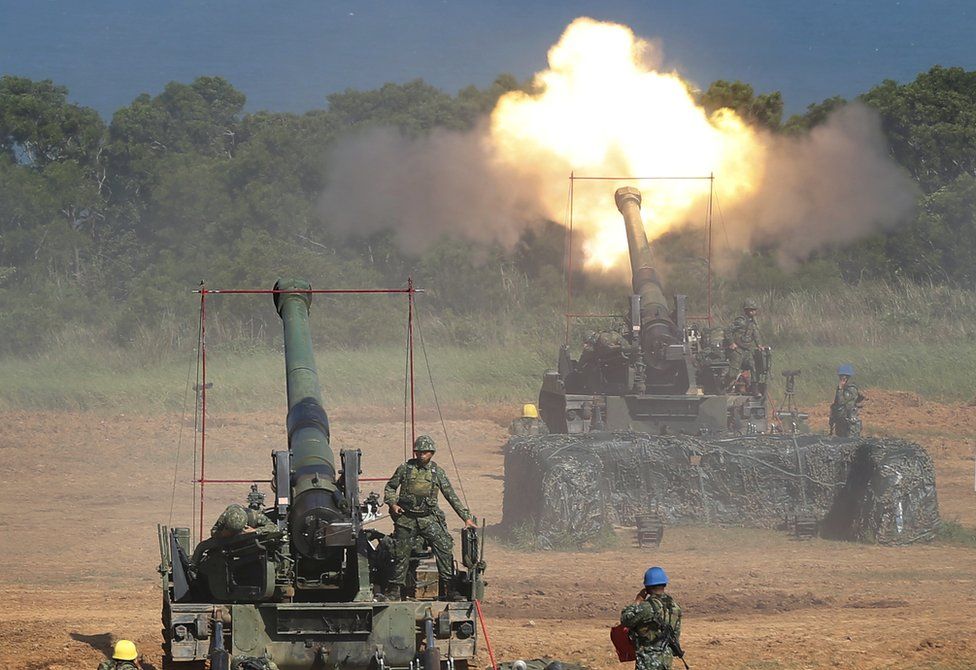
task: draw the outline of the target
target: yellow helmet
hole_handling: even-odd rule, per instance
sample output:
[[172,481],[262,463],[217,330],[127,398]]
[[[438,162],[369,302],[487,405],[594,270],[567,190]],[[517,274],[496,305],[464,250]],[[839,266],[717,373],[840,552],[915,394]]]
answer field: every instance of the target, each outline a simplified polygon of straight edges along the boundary
[[135,644],[129,640],[122,639],[115,643],[113,654],[113,659],[120,660],[130,661],[134,660],[138,657],[138,653]]
[[529,403],[523,405],[522,418],[538,418],[538,412],[536,406],[533,404]]

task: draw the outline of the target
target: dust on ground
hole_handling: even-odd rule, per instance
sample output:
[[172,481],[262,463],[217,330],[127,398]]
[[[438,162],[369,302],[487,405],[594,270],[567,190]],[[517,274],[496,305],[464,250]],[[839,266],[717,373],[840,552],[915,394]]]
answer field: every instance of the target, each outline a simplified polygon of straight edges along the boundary
[[[620,529],[618,546],[608,550],[570,553],[521,553],[493,542],[488,548],[486,615],[496,655],[501,658],[548,656],[576,659],[598,669],[619,668],[607,636],[621,609],[632,597],[648,564],[667,566],[673,592],[685,610],[683,641],[693,668],[969,668],[976,660],[976,548],[941,544],[894,548],[818,540],[798,542],[779,532],[741,528],[671,527],[656,551],[636,549],[630,530]],[[32,670],[95,667],[115,637],[134,638],[149,667],[160,666],[160,595],[156,523],[188,524],[200,514],[190,502],[194,430],[177,416],[101,415],[92,413],[10,412],[0,415],[0,500],[6,512],[0,525],[0,667]],[[862,415],[867,432],[904,436],[922,443],[934,458],[942,517],[976,527],[976,495],[973,490],[976,407],[930,402],[912,394],[871,391]],[[503,451],[510,409],[492,407],[454,412],[446,423],[469,506],[491,524],[501,520]],[[265,412],[209,416],[206,475],[213,478],[268,478],[271,452],[285,444],[281,413]],[[362,448],[365,476],[387,477],[404,455],[404,426],[391,412],[331,411],[334,449]],[[226,504],[244,498],[246,484],[209,486],[203,530]],[[441,438],[437,459],[456,480],[454,464]],[[439,423],[424,415],[418,428],[440,438]],[[815,429],[824,429],[826,404],[813,409]]]

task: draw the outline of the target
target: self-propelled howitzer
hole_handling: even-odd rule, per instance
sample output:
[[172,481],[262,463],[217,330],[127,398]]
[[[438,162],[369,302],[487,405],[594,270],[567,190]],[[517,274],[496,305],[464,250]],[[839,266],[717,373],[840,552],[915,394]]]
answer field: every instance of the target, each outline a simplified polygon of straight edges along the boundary
[[375,516],[378,506],[375,496],[360,500],[360,450],[341,450],[337,469],[313,353],[309,316],[312,295],[307,281],[278,280],[273,300],[283,323],[288,408],[287,421],[288,449],[272,451],[274,505],[229,506],[210,534],[190,553],[189,529],[160,527],[161,572],[163,580],[163,666],[170,668],[271,668],[273,663],[281,670],[327,667],[440,670],[441,660],[447,668],[463,668],[476,651],[475,600],[484,593],[483,563],[474,529],[462,530],[462,569],[457,569],[450,593],[460,593],[461,601],[448,601],[440,594],[419,588],[426,558],[424,548],[416,548],[411,565],[417,574],[417,599],[390,602],[375,594],[383,592],[391,576],[391,539],[364,522]]
[[568,345],[561,346],[557,369],[546,371],[539,399],[541,415],[551,433],[628,430],[659,434],[677,433],[699,435],[729,433],[761,433],[769,431],[764,397],[729,394],[724,381],[730,367],[720,337],[698,324],[688,322],[685,296],[677,294],[671,307],[665,295],[641,219],[641,193],[635,187],[618,188],[613,199],[622,216],[629,249],[633,291],[629,299],[624,328],[590,333],[577,360],[571,357]]

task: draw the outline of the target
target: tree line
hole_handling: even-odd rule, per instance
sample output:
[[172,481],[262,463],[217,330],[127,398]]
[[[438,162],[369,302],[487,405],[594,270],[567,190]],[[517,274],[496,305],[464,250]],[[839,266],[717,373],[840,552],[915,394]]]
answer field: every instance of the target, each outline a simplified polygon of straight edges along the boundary
[[[426,298],[446,336],[465,344],[493,337],[482,324],[508,321],[521,331],[535,326],[532,315],[555,313],[562,299],[563,232],[555,223],[526,231],[516,249],[480,248],[461,240],[443,239],[416,258],[399,251],[388,232],[353,237],[334,234],[316,204],[325,184],[327,151],[342,134],[372,125],[392,126],[413,137],[440,128],[471,129],[506,91],[529,86],[503,74],[488,88],[467,87],[453,96],[420,80],[365,91],[349,90],[328,96],[326,108],[303,113],[244,112],[245,96],[221,77],[200,77],[190,83],[171,82],[157,95],[143,94],[105,120],[92,109],[70,102],[68,90],[53,81],[0,76],[0,353],[35,352],[74,330],[121,346],[148,332],[178,334],[194,329],[193,301],[172,299],[205,278],[213,286],[263,286],[284,267],[336,286],[399,285],[408,273],[433,290]],[[879,113],[891,156],[917,181],[921,194],[914,217],[899,228],[817,256],[797,276],[838,276],[849,282],[901,278],[972,287],[976,275],[976,73],[959,68],[935,67],[905,85],[886,80],[858,98]],[[780,93],[757,93],[744,82],[716,81],[699,96],[704,108],[732,107],[748,122],[777,133],[803,135],[848,101],[833,97],[785,120]],[[366,306],[333,305],[321,323],[321,337],[353,346],[388,308],[379,301]],[[215,316],[243,341],[260,341],[270,329],[267,305],[242,302],[220,306]],[[740,287],[762,290],[786,279],[771,260],[760,258],[768,271],[741,275]],[[389,334],[370,333],[370,340],[401,337],[394,327]]]

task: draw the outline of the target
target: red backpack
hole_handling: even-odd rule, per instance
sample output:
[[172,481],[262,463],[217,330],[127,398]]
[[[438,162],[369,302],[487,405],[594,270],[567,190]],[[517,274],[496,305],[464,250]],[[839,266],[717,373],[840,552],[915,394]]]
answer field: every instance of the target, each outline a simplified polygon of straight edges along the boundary
[[615,649],[620,662],[630,662],[636,660],[635,650],[629,634],[629,629],[621,624],[611,627],[610,636],[611,641]]

